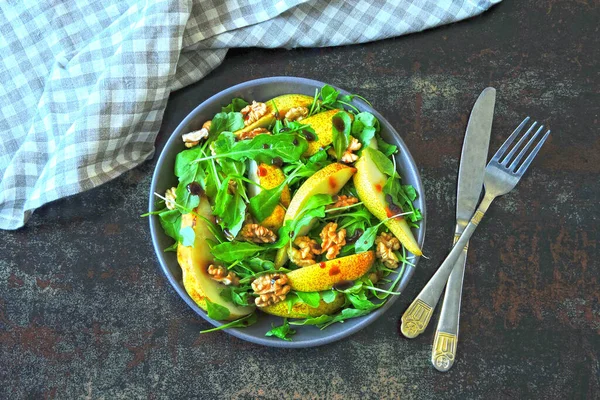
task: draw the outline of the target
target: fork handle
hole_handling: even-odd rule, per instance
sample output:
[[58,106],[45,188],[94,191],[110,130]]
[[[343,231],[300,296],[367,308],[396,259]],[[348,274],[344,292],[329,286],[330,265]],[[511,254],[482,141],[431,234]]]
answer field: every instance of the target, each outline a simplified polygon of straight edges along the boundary
[[419,294],[404,313],[401,319],[401,330],[404,336],[408,338],[414,338],[423,332],[427,326],[429,322],[443,290],[456,262],[495,197],[486,193],[477,210],[445,260]]
[[[460,311],[463,282],[467,253],[468,243],[460,255],[451,273],[447,283],[439,319],[435,333],[432,351],[432,364],[438,371],[445,372],[451,368],[455,360],[456,356],[459,327]],[[455,237],[455,242],[459,239],[460,235],[458,233]]]

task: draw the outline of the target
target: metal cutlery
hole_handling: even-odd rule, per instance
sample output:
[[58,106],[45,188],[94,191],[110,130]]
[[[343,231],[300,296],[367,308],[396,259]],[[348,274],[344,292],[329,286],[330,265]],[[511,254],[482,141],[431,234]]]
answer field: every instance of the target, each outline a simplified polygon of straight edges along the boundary
[[[509,151],[510,146],[520,134],[530,118],[528,116],[515,130],[504,143],[492,158],[485,169],[484,181],[485,195],[463,232],[442,264],[407,310],[402,317],[401,331],[406,337],[413,338],[420,334],[428,324],[438,299],[446,284],[447,280],[463,250],[494,199],[499,196],[509,193],[518,183],[549,136],[549,129],[540,140],[539,138],[543,125],[527,140],[536,127],[537,122],[533,123],[513,148]],[[531,152],[528,151],[537,139],[539,140]]]
[[[456,223],[454,241],[456,242],[464,230],[477,206],[481,195],[493,118],[496,92],[494,88],[485,88],[475,103],[468,122],[460,160],[457,188]],[[432,363],[437,370],[444,371],[449,370],[453,364],[456,356],[458,340],[459,322],[463,280],[467,255],[468,242],[455,264],[447,283],[439,319],[435,333],[432,351]]]

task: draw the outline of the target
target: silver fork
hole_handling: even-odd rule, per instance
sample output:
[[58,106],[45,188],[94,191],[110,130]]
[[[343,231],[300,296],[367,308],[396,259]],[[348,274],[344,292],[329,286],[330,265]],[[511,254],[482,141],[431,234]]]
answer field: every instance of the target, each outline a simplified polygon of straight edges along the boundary
[[[513,148],[508,152],[509,147],[519,135],[530,118],[528,116],[514,131],[496,153],[486,167],[484,179],[485,194],[476,211],[460,237],[447,257],[437,271],[402,316],[401,332],[408,338],[414,338],[423,332],[429,321],[456,261],[494,199],[510,192],[516,186],[550,134],[549,129],[521,164],[520,163],[543,130],[543,125],[538,128],[518,154],[517,152],[536,127],[538,122],[534,122]],[[456,342],[455,338],[453,344],[451,340],[440,341],[445,348],[436,352],[442,355],[448,352]],[[443,364],[446,360],[441,356],[438,361]]]

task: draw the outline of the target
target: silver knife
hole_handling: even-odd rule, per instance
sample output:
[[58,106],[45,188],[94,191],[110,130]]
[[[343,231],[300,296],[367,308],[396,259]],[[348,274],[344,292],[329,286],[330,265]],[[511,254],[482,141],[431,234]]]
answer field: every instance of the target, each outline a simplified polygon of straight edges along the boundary
[[[495,102],[495,88],[486,88],[480,95],[473,108],[467,127],[461,157],[457,195],[457,223],[455,240],[460,236],[471,217],[478,203],[482,188]],[[408,338],[414,338],[424,331],[430,320],[444,286],[431,288],[425,287],[402,316],[401,332]],[[454,277],[453,282],[458,281],[458,286],[454,283],[452,289],[453,295],[447,292],[454,299],[448,299],[444,303],[449,314],[453,315],[456,329],[452,329],[452,323],[440,323],[439,328],[445,328],[435,337],[434,350],[439,343],[439,353],[448,358],[455,355],[458,329],[458,318],[460,297],[466,252],[466,247],[456,264],[461,266],[458,272],[456,266],[452,273]],[[440,362],[443,364],[443,357],[439,356]],[[453,301],[455,305],[449,310]],[[438,358],[438,352],[433,356]]]
[[[462,151],[458,177],[455,239],[455,243],[459,238],[474,212],[481,195],[485,167],[486,163],[494,110],[496,90],[492,88],[486,88],[481,94],[475,104],[468,123]],[[437,370],[444,372],[449,370],[453,365],[456,355],[459,326],[460,308],[464,273],[468,247],[467,245],[457,261],[447,283],[439,321],[436,329],[432,352],[432,363]]]

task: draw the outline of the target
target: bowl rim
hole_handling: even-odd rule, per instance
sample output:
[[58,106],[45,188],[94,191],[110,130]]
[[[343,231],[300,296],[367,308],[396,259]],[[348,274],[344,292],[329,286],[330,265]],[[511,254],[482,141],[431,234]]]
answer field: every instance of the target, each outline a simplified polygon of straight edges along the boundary
[[[160,171],[167,158],[167,151],[182,134],[182,132],[204,108],[223,97],[233,97],[237,91],[265,85],[282,84],[298,84],[319,88],[327,83],[302,77],[282,76],[276,76],[252,80],[240,83],[223,90],[211,96],[193,109],[178,125],[167,140],[157,160],[151,181],[148,207],[149,211],[156,211],[155,193],[159,179]],[[246,333],[243,328],[231,328],[222,330],[238,338],[254,343],[270,347],[291,348],[304,348],[325,345],[345,338],[359,331],[372,323],[389,309],[397,300],[399,296],[390,296],[383,306],[368,314],[355,320],[354,324],[335,333],[300,341],[287,341],[265,337],[259,337]],[[378,111],[361,99],[356,98],[352,101],[362,111],[367,111],[373,114],[397,140],[400,152],[398,156],[407,160],[409,172],[415,179],[414,185],[417,189],[422,203],[421,211],[423,218],[420,222],[417,241],[422,249],[426,230],[426,219],[427,215],[425,193],[419,171],[411,154],[403,139],[394,128]],[[216,327],[223,325],[223,322],[217,321],[208,317],[205,311],[201,309],[187,293],[184,287],[168,268],[163,249],[159,247],[158,236],[163,231],[156,215],[150,215],[149,219],[150,231],[154,250],[159,262],[161,270],[173,288],[189,307],[197,314]],[[421,257],[415,256],[414,266],[407,265],[403,275],[397,286],[397,291],[402,292],[408,284]],[[328,84],[346,95],[351,93],[334,85]]]

